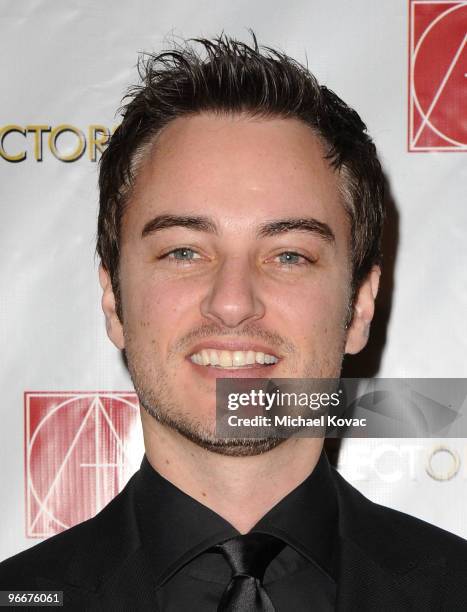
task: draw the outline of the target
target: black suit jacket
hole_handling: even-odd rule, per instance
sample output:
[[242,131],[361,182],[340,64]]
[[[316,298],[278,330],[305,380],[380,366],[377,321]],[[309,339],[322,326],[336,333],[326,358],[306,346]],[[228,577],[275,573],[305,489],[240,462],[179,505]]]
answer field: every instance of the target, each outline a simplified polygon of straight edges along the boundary
[[[371,502],[345,481],[336,471],[331,470],[338,494],[339,516],[339,561],[337,603],[337,611],[448,611],[467,611],[467,541],[417,519]],[[156,611],[153,593],[154,579],[142,548],[134,512],[134,479],[131,479],[123,491],[95,517],[0,563],[0,590],[64,590],[64,610],[89,611]],[[314,610],[312,601],[309,610]]]

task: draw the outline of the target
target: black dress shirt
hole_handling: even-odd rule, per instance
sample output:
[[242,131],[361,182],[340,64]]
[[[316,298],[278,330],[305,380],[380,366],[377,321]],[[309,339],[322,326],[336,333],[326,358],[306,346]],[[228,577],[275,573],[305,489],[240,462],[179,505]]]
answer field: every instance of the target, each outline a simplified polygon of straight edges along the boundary
[[[235,528],[220,516],[184,493],[156,472],[145,457],[137,477],[135,491],[136,515],[144,550],[155,577],[155,601],[162,612],[180,612],[191,610],[206,612],[215,612],[224,590],[230,581],[231,571],[223,556],[210,550],[214,545],[240,534]],[[334,610],[336,594],[337,536],[337,498],[328,460],[323,452],[317,465],[309,477],[268,512],[251,530],[276,536],[285,542],[286,546],[271,563],[266,571],[263,584],[277,612],[297,612],[311,610],[317,612]]]

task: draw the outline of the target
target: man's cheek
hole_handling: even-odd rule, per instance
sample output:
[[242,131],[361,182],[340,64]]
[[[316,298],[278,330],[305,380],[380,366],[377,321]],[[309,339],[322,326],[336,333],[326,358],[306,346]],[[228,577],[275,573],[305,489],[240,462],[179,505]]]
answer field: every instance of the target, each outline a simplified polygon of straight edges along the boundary
[[341,304],[341,300],[336,297],[336,292],[333,296],[328,292],[320,291],[318,287],[315,291],[309,291],[296,300],[291,300],[290,295],[283,300],[282,307],[282,312],[284,312],[292,325],[298,323],[302,329],[307,327],[316,331],[323,330],[323,326],[327,329],[334,327],[343,315],[344,308]]

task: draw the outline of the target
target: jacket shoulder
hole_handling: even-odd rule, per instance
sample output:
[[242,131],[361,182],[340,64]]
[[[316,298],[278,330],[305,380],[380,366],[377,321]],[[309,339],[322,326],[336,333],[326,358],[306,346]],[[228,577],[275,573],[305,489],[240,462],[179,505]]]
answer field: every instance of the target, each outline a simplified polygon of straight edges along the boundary
[[114,570],[117,565],[139,546],[138,532],[131,506],[134,476],[122,491],[100,512],[94,517],[3,561],[0,565],[0,589],[16,589],[45,588],[48,583],[53,584],[82,585],[88,583],[91,589],[95,586],[96,579],[104,581],[106,574]]
[[420,519],[396,510],[380,505],[369,500],[346,481],[341,475],[334,471],[334,477],[339,499],[341,527],[341,535],[354,541],[372,557],[380,560],[381,564],[397,571],[404,567],[409,568],[420,561],[428,563],[432,560],[442,560],[450,573],[461,576],[467,590],[467,541],[460,537]]

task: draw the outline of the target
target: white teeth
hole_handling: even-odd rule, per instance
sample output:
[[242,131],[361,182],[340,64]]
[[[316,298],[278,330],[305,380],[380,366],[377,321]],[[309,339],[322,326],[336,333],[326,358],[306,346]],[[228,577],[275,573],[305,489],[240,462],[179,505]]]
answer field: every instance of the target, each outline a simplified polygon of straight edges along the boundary
[[241,351],[234,351],[232,359],[232,365],[237,366],[241,366],[245,365],[245,356],[243,352]]
[[265,364],[270,365],[278,362],[278,358],[272,355],[264,353],[260,351],[232,351],[211,349],[203,349],[197,353],[191,355],[190,359],[196,364],[206,366],[210,365],[225,368],[234,368],[243,367],[249,365],[259,364],[261,365]]
[[232,354],[228,351],[223,350],[220,354],[220,365],[223,367],[230,367],[233,365],[232,362]]
[[249,365],[253,365],[255,362],[255,352],[250,350],[250,351],[247,352],[246,359],[246,364]]

